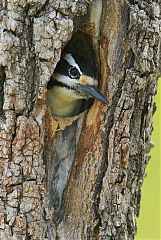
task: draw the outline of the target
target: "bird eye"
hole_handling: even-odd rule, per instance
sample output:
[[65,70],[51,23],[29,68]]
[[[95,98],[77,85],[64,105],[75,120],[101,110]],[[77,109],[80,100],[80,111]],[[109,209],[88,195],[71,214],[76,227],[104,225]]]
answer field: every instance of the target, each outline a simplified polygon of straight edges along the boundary
[[71,78],[79,78],[80,76],[80,74],[76,67],[71,67],[69,70],[69,74]]

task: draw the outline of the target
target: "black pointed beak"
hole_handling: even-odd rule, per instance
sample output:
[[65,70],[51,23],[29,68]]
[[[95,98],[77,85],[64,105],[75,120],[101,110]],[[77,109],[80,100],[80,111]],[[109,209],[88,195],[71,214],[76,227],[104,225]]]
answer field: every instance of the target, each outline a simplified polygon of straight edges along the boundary
[[109,102],[106,98],[96,87],[92,85],[84,84],[83,86],[82,84],[83,91],[89,95],[105,104],[109,104]]

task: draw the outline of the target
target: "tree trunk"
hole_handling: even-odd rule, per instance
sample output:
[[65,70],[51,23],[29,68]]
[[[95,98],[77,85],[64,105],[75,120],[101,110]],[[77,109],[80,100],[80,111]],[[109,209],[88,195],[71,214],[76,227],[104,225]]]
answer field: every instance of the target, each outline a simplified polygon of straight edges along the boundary
[[[117,240],[134,239],[136,232],[136,225],[135,218],[139,211],[142,182],[144,178],[145,168],[148,162],[148,154],[151,146],[150,137],[152,129],[152,117],[154,110],[154,96],[156,92],[156,80],[159,73],[160,41],[159,35],[160,29],[160,1],[149,0],[123,1],[102,0],[90,1],[60,0],[23,1],[1,0],[0,6],[0,149],[0,239],[43,239],[53,240],[98,239],[113,239]],[[100,103],[95,101],[90,110],[72,118],[62,119],[53,119],[47,106],[46,101],[47,84],[61,55],[63,47],[74,50],[84,55],[97,66],[100,77],[101,90],[110,100],[110,106],[107,112],[107,107]]]

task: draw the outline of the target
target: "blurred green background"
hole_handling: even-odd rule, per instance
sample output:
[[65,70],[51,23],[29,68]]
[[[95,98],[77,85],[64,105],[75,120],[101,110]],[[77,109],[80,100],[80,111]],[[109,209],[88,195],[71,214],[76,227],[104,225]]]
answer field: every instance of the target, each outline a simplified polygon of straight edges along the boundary
[[138,231],[136,238],[136,240],[161,240],[161,217],[160,219],[161,213],[161,175],[161,137],[161,77],[158,81],[158,89],[157,94],[155,100],[157,105],[157,109],[154,115],[153,120],[153,125],[154,129],[152,135],[152,141],[154,145],[150,152],[151,158],[147,167],[146,170],[147,175],[144,182],[142,192],[140,215],[137,221],[137,225]]

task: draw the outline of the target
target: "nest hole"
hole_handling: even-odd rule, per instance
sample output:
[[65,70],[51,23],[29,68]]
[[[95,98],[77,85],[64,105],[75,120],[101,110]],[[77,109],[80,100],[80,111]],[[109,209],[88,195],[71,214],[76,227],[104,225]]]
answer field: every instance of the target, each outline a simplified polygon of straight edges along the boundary
[[[98,65],[99,66],[97,58],[97,56],[94,49],[93,44],[92,36],[90,34],[77,30],[78,31],[74,32],[72,37],[69,41],[65,46],[62,52],[62,54],[66,52],[67,52],[79,55],[86,59],[89,64],[93,66],[93,68],[95,71],[95,75],[96,79],[100,79],[99,69]],[[88,109],[93,105],[94,101],[95,100],[91,98],[87,99],[88,100],[82,99],[80,100],[82,108],[81,106],[80,110],[73,114],[71,117],[74,117],[78,115]],[[53,74],[48,84],[48,89],[52,87],[51,86],[53,83]]]

